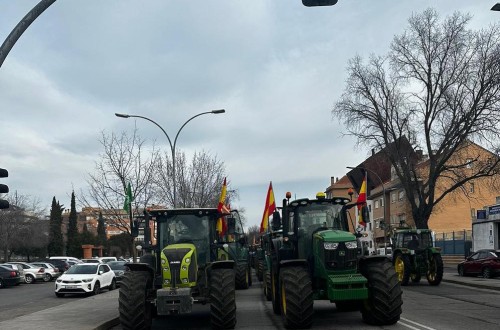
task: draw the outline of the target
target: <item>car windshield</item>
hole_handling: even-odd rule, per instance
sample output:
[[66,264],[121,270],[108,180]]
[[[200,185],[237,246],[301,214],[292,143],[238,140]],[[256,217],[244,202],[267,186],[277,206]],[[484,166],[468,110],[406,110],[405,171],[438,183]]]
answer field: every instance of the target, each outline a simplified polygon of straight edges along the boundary
[[69,271],[66,271],[66,274],[96,274],[98,265],[90,264],[77,264],[79,265],[74,265],[67,270]]

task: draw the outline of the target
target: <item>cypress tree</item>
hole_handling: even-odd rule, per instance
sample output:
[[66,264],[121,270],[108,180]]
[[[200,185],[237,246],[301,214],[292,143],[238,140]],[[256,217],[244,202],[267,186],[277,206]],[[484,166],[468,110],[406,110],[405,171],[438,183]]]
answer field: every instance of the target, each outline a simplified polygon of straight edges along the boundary
[[81,244],[80,244],[78,232],[77,221],[77,215],[75,203],[75,195],[72,191],[71,200],[71,207],[69,217],[67,233],[67,246],[66,251],[68,256],[78,256],[82,254]]
[[100,245],[105,246],[107,241],[106,231],[106,227],[104,219],[102,213],[102,211],[100,211],[99,214],[97,231],[98,243]]
[[62,225],[62,218],[63,206],[59,204],[56,200],[54,195],[52,202],[50,213],[49,227],[50,227],[49,233],[49,237],[48,252],[49,256],[53,256],[62,255],[64,246],[62,231],[61,227]]

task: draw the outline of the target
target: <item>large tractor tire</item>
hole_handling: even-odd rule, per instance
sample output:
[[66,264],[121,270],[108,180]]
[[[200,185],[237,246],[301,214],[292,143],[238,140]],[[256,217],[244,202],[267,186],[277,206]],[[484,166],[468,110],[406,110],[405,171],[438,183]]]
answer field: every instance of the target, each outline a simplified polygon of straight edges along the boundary
[[148,289],[152,282],[149,273],[144,271],[131,271],[125,273],[120,286],[119,295],[119,317],[122,329],[127,330],[131,329],[145,330],[151,328],[152,318],[152,304],[147,301],[147,295]]
[[264,294],[266,298],[267,301],[272,301],[272,295],[271,280],[271,276],[269,272],[268,271],[264,271],[263,277],[264,279]]
[[236,322],[235,284],[235,280],[234,271],[231,269],[216,269],[212,271],[210,281],[210,300],[211,322],[213,329],[234,329]]
[[247,263],[237,263],[234,272],[235,270],[235,275],[236,289],[248,289],[250,285],[250,268],[249,268]]
[[435,286],[439,285],[441,283],[443,276],[443,262],[442,258],[440,254],[432,254],[430,259],[429,262],[429,267],[427,271],[427,279],[429,284]]
[[273,311],[276,315],[280,315],[281,313],[280,301],[279,280],[277,275],[275,272],[271,272],[270,276],[271,284],[271,299],[272,303]]
[[263,274],[264,266],[264,262],[263,260],[259,260],[258,263],[257,272],[256,270],[258,280],[261,282],[263,281]]
[[401,285],[404,286],[408,285],[410,279],[411,273],[411,264],[410,260],[408,256],[400,253],[395,256],[394,261],[394,267],[396,274],[397,272],[397,277]]
[[312,283],[309,274],[305,268],[299,267],[288,267],[282,269],[280,272],[280,284],[281,314],[285,327],[295,329],[311,328],[313,319],[313,298]]
[[388,260],[377,262],[369,262],[362,267],[362,275],[366,277],[368,281],[368,299],[364,300],[361,306],[361,310],[363,321],[368,324],[378,326],[395,324],[400,318],[402,311],[402,292],[398,277],[394,268]]

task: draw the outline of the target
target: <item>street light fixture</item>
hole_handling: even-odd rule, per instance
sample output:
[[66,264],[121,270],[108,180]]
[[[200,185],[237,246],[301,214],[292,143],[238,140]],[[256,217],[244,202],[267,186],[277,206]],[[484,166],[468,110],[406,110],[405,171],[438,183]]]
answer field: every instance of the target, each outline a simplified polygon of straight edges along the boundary
[[352,169],[361,169],[369,172],[373,174],[377,177],[381,184],[383,192],[383,209],[384,229],[384,252],[386,256],[387,254],[387,234],[386,229],[388,224],[386,221],[386,192],[385,187],[382,180],[378,174],[372,170],[368,169],[364,167],[349,167],[349,166],[345,168]]
[[161,129],[164,134],[167,138],[170,146],[172,158],[172,163],[173,185],[173,207],[175,208],[177,204],[176,203],[176,169],[175,150],[178,137],[181,131],[186,125],[190,121],[199,116],[206,114],[221,114],[226,112],[224,109],[214,110],[200,113],[189,118],[180,128],[177,132],[173,144],[169,136],[165,130],[158,123],[151,119],[143,116],[118,113],[115,113],[115,116],[122,118],[139,118],[144,119],[151,122]]

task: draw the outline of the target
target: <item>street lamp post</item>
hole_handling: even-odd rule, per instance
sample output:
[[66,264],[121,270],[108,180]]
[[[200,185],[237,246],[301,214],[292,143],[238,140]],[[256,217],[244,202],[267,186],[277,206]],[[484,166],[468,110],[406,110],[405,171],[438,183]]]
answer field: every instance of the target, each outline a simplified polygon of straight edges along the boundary
[[151,119],[143,116],[137,115],[131,115],[127,114],[115,113],[115,116],[122,118],[139,118],[144,119],[151,122],[161,129],[164,134],[167,138],[170,146],[172,158],[172,163],[173,185],[173,206],[175,209],[176,205],[176,169],[175,150],[178,137],[181,131],[186,125],[190,121],[199,116],[206,114],[218,114],[225,113],[224,108],[219,110],[214,110],[200,113],[188,119],[180,128],[177,132],[173,143],[167,133],[158,123]]
[[362,167],[347,167],[345,168],[352,169],[361,169],[369,172],[373,174],[377,177],[381,184],[383,192],[383,209],[384,229],[384,252],[386,256],[387,254],[387,235],[386,230],[388,223],[387,225],[386,218],[386,191],[383,182],[378,174],[372,170]]

